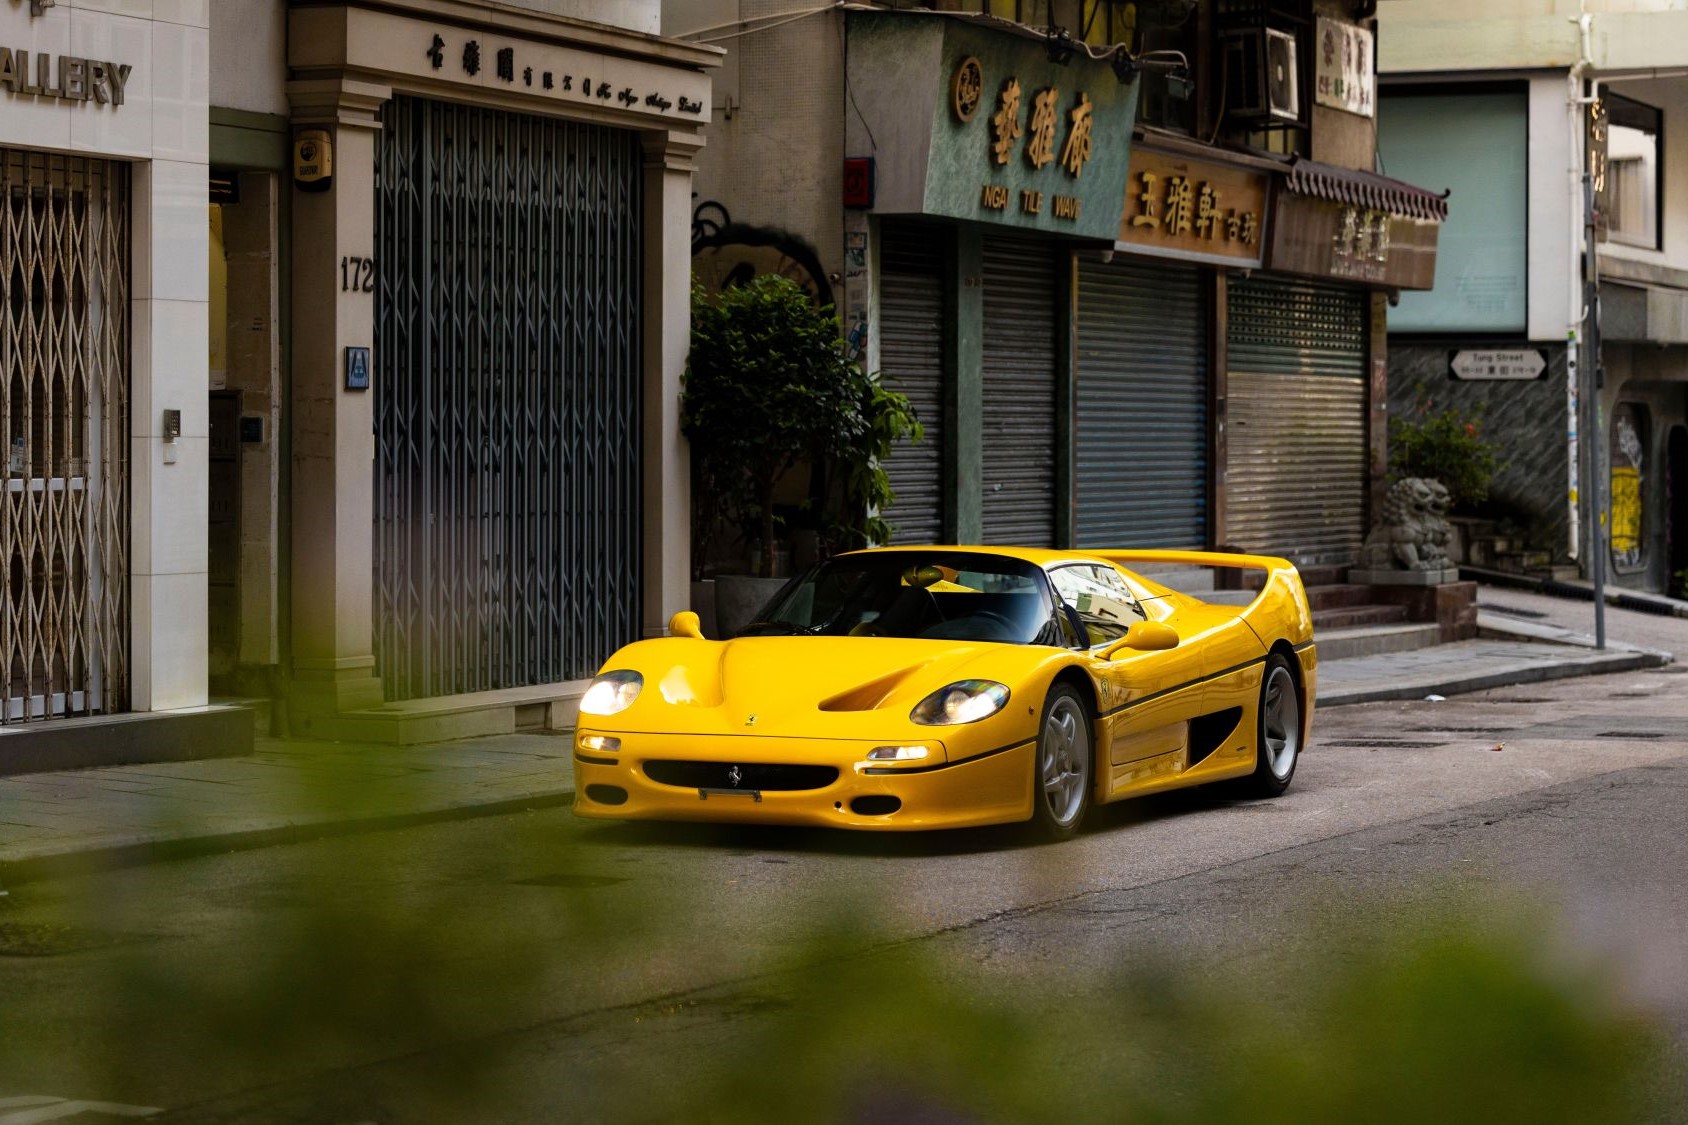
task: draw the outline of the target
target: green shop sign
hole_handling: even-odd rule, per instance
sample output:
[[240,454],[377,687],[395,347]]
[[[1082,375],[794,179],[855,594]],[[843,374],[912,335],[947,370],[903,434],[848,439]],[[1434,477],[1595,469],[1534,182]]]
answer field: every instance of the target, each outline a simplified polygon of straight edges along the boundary
[[847,124],[851,155],[874,155],[877,173],[876,213],[933,215],[1112,241],[1118,238],[1139,84],[1121,85],[1109,64],[1088,58],[1081,48],[1064,64],[1053,61],[1040,39],[940,15],[888,12],[853,12],[848,15]]

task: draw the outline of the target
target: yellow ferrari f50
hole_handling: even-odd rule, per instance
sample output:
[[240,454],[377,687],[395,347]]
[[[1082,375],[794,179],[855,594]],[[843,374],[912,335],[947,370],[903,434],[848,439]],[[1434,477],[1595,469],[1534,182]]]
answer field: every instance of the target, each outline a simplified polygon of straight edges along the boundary
[[[836,555],[789,582],[751,623],[727,641],[705,640],[694,613],[675,614],[668,637],[629,644],[611,656],[582,698],[575,740],[576,814],[596,818],[707,820],[888,830],[932,829],[1030,820],[1050,838],[1071,836],[1093,804],[1228,779],[1260,796],[1275,796],[1287,788],[1310,729],[1317,666],[1309,607],[1298,572],[1282,558],[1200,552],[1072,552],[996,547],[896,547]],[[1245,605],[1216,604],[1177,592],[1129,568],[1150,563],[1258,570],[1259,592]]]

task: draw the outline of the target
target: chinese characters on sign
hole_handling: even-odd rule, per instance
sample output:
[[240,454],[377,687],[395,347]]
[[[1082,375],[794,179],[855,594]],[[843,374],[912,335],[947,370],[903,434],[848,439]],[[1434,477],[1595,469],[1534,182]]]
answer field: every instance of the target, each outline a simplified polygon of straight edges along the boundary
[[[564,93],[578,93],[580,98],[612,103],[632,109],[642,105],[663,113],[674,107],[682,114],[702,115],[704,101],[680,95],[672,99],[659,90],[647,90],[642,93],[630,85],[617,89],[608,81],[595,81],[590,77],[576,75],[541,69],[524,63],[518,67],[516,46],[502,46],[493,53],[493,74],[502,82]],[[469,38],[462,43],[459,57],[462,72],[471,78],[477,78],[485,66],[483,47],[479,39]],[[447,56],[447,41],[442,34],[431,34],[423,54],[434,71],[444,69]]]
[[[1079,179],[1092,154],[1093,104],[1088,94],[1081,90],[1069,109],[1063,112],[1060,89],[1052,84],[1030,92],[1030,108],[1022,112],[1026,94],[1016,76],[1005,78],[997,94],[995,111],[989,119],[989,158],[998,169],[1008,166],[1023,137],[1022,154],[1028,167],[1038,172],[1056,161],[1071,179]],[[1058,219],[1077,221],[1082,202],[1075,196],[988,183],[981,187],[979,206],[988,211],[1005,211],[1016,197],[1022,214],[1042,215],[1047,201],[1049,213]],[[958,122],[970,122],[982,97],[983,75],[978,59],[968,56],[957,67],[951,79],[952,110]],[[1064,139],[1058,137],[1064,117],[1068,127]]]
[[1140,148],[1132,154],[1119,240],[1137,247],[1170,255],[1193,254],[1257,264],[1262,254],[1263,226],[1267,189],[1264,176],[1238,169],[1183,160]]
[[1362,208],[1350,205],[1342,208],[1333,242],[1332,271],[1334,275],[1377,281],[1383,280],[1389,258],[1391,231],[1391,217],[1387,212]]
[[1367,117],[1375,116],[1375,96],[1374,44],[1372,32],[1364,28],[1322,17],[1318,21],[1318,48],[1316,54],[1315,103]]

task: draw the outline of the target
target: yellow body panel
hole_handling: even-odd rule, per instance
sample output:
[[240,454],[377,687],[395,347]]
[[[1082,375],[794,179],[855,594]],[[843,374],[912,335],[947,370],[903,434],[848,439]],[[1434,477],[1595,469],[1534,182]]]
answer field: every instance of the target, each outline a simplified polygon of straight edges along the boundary
[[[843,827],[893,831],[1025,821],[1033,813],[1035,746],[1044,701],[1057,677],[1074,682],[1092,705],[1094,800],[1105,801],[1247,774],[1254,769],[1260,686],[1266,655],[1273,647],[1289,651],[1302,684],[1304,736],[1310,727],[1315,669],[1310,612],[1295,569],[1282,559],[1197,552],[1061,552],[1032,549],[943,547],[1023,559],[1046,568],[1066,562],[1104,562],[1120,570],[1150,618],[1176,630],[1179,646],[1163,651],[1125,650],[1109,661],[1088,652],[1051,646],[867,636],[755,636],[719,641],[677,636],[637,642],[613,654],[603,668],[641,673],[645,686],[629,708],[612,716],[581,715],[576,735],[576,813],[591,818],[700,820]],[[1215,605],[1169,590],[1126,569],[1141,561],[1255,568],[1267,572],[1260,595],[1247,607]],[[1011,689],[1007,705],[986,720],[962,725],[922,726],[909,717],[916,704],[943,685],[966,679],[996,680]],[[766,779],[766,767],[795,766],[837,771],[815,788],[747,790],[673,782],[730,764]],[[1231,708],[1240,710],[1234,730],[1193,764],[1193,719]],[[875,746],[926,746],[926,758],[902,762],[867,760]],[[865,798],[896,798],[895,812],[851,807]],[[589,748],[583,739],[619,739],[613,752]]]

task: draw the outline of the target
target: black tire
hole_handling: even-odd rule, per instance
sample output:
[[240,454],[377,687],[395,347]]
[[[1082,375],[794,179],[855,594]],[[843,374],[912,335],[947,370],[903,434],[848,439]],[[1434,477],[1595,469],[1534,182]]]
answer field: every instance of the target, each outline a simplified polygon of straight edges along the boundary
[[1059,842],[1077,834],[1090,808],[1095,754],[1092,723],[1082,695],[1069,684],[1055,684],[1047,694],[1040,718],[1033,764],[1033,811],[1031,825],[1037,837]]
[[1281,795],[1288,787],[1293,777],[1302,747],[1302,724],[1303,708],[1299,683],[1291,663],[1283,654],[1274,652],[1268,656],[1262,680],[1261,695],[1256,718],[1256,768],[1244,782],[1245,789],[1253,796],[1270,798]]

